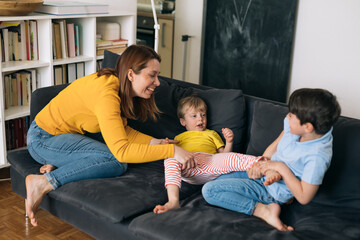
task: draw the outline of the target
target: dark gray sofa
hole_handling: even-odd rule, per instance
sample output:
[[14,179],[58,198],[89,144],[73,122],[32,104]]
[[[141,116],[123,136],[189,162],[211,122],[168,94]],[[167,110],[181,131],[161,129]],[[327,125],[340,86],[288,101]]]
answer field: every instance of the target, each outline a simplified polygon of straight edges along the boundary
[[[141,164],[130,164],[127,173],[117,178],[87,180],[70,183],[51,192],[44,198],[41,207],[97,239],[162,239],[166,240],[181,239],[217,239],[263,239],[360,239],[360,120],[341,117],[334,127],[334,153],[331,166],[318,193],[312,202],[304,206],[296,202],[282,207],[281,220],[295,228],[294,232],[279,232],[258,218],[208,205],[201,196],[201,186],[194,186],[184,183],[181,192],[181,209],[159,215],[152,214],[154,205],[167,202],[164,184],[163,161]],[[279,103],[245,95],[239,90],[220,90],[165,78],[160,78],[161,84],[156,90],[156,102],[163,113],[157,123],[149,122],[141,123],[134,121],[128,121],[134,128],[158,138],[173,137],[184,130],[176,116],[177,101],[183,96],[196,93],[206,101],[209,107],[209,128],[219,131],[223,127],[232,128],[235,134],[235,151],[257,155],[261,155],[264,150],[281,132],[283,120],[288,110],[285,104]],[[40,165],[33,160],[26,149],[8,153],[8,159],[11,165],[12,190],[25,198],[26,192],[24,181],[28,174],[39,173]],[[31,112],[31,120],[37,112],[66,85],[37,89],[32,95]],[[112,66],[115,60],[105,56],[104,66]],[[39,222],[41,226],[47,222]]]

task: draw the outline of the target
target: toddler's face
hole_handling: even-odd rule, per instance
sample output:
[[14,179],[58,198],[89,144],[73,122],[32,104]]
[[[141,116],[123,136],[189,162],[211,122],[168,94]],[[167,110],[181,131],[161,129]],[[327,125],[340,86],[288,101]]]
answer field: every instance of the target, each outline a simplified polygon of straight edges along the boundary
[[195,109],[190,107],[191,108],[187,108],[184,115],[184,118],[180,118],[180,123],[189,131],[203,131],[206,129],[207,119],[206,112],[203,110],[199,109]]

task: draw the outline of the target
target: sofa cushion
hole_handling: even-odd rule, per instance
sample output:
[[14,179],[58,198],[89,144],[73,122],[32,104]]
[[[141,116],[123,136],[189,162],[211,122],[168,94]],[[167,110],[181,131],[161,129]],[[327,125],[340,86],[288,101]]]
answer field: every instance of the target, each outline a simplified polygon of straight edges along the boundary
[[252,120],[250,128],[250,136],[248,146],[246,153],[249,154],[258,156],[262,155],[265,150],[279,135],[283,129],[283,121],[285,117],[288,112],[288,108],[282,105],[277,104],[270,102],[263,101],[257,100],[259,101],[255,101],[254,106]]
[[110,52],[112,51],[105,50],[104,53],[104,57],[102,61],[102,68],[113,68],[114,70],[117,61],[120,55],[116,53]]
[[155,89],[155,96],[156,104],[162,112],[157,122],[149,121],[142,123],[134,121],[129,121],[129,125],[140,131],[157,138],[162,138],[166,137],[173,138],[178,134],[186,130],[180,123],[176,112],[178,103],[181,98],[189,95],[194,94],[202,98],[208,106],[208,128],[217,131],[222,138],[221,129],[225,127],[232,129],[235,134],[233,151],[239,151],[244,143],[244,137],[246,128],[245,107],[245,101],[241,90],[223,89],[212,89],[214,88],[204,89],[192,87],[196,85],[190,85],[191,87],[184,87],[177,83],[177,81],[169,81],[165,78],[160,78],[160,86]]
[[199,195],[182,203],[182,208],[161,214],[148,213],[136,218],[130,223],[129,228],[135,235],[145,239],[205,239],[209,240],[228,239],[259,239],[275,240],[300,239],[304,240],[311,239],[358,239],[360,236],[360,210],[353,211],[346,208],[333,208],[322,206],[315,204],[301,205],[296,202],[290,205],[286,205],[282,207],[282,213],[280,217],[285,223],[295,228],[294,232],[282,232],[275,229],[259,218],[228,210],[212,206],[206,203],[202,197]]
[[360,120],[344,117],[340,117],[334,126],[333,131],[333,155],[331,164],[324,178],[323,183],[313,201],[320,204],[338,207],[346,207],[360,209],[360,176],[359,172],[360,166]]
[[[164,186],[164,174],[163,161],[140,164],[129,164],[128,170],[124,175],[115,178],[93,179],[74,182],[69,183],[49,193],[50,197],[84,210],[107,221],[117,223],[140,214],[151,211],[158,204],[163,204],[167,202],[166,190]],[[8,156],[12,169],[25,178],[29,174],[39,174],[39,169],[42,166],[33,160],[27,150],[11,151]],[[183,182],[180,194],[181,199],[185,198],[194,193],[200,191],[200,186],[191,185]]]

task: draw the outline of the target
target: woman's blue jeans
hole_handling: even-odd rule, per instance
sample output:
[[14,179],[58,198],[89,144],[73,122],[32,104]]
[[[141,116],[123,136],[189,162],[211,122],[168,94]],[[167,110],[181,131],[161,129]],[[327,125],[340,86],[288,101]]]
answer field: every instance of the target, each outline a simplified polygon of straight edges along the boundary
[[252,215],[255,208],[258,202],[266,204],[275,203],[282,204],[275,200],[267,191],[260,179],[249,179],[246,172],[234,172],[224,175],[223,175],[216,179],[205,184],[202,189],[202,193],[205,200],[210,204],[231,210],[247,214]]
[[101,133],[89,135],[84,135],[76,133],[70,133],[58,135],[51,135],[42,129],[33,121],[27,133],[27,146],[31,156],[38,162],[43,165],[50,164],[57,168],[52,171],[44,174],[53,187],[55,189],[67,183],[87,179],[115,177],[123,174],[127,168],[127,164],[119,162],[110,151],[107,146],[102,140]]

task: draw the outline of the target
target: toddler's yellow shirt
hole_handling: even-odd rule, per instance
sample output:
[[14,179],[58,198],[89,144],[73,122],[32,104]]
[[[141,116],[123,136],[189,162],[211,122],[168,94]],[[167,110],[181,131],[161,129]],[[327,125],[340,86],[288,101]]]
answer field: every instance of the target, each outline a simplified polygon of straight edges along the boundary
[[118,78],[112,75],[98,77],[96,73],[78,79],[72,83],[54,98],[39,112],[35,118],[36,122],[40,128],[53,135],[69,133],[77,133],[84,134],[86,131],[92,133],[101,132],[106,143],[112,153],[120,162],[135,163],[148,162],[173,157],[174,155],[174,147],[172,144],[166,145],[148,145],[152,137],[137,131],[128,126],[126,118],[121,117],[121,113],[120,104],[121,100],[118,94],[120,84]]
[[205,131],[186,131],[176,136],[175,139],[181,141],[177,145],[183,148],[188,151],[193,152],[204,152],[208,153],[213,154],[217,153],[217,149],[225,145],[221,138],[216,131],[207,129],[203,130]]

